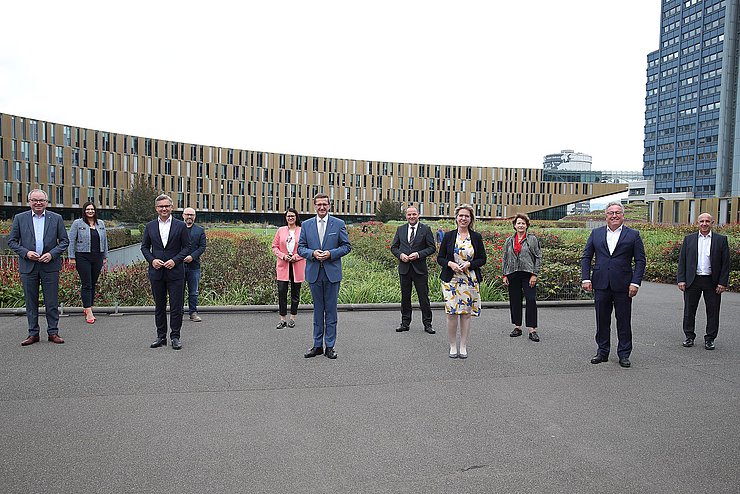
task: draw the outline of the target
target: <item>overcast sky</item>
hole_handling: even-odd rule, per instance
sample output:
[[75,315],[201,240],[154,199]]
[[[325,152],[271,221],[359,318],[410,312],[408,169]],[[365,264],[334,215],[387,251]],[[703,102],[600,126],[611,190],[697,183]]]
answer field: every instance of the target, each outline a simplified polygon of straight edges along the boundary
[[659,45],[660,0],[625,0],[610,3],[596,0],[462,1],[227,1],[26,1],[0,0],[3,21],[0,30],[0,111],[72,125],[176,141],[282,153],[403,162],[514,167],[541,167],[543,156],[567,148],[593,155],[594,169],[641,170],[642,164],[646,56]]

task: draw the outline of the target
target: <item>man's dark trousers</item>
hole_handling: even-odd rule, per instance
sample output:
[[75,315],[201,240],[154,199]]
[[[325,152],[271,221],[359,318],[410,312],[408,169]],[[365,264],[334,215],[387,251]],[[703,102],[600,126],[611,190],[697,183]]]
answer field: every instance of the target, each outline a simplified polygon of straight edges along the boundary
[[691,285],[686,287],[684,294],[684,304],[683,327],[686,338],[696,339],[695,326],[695,319],[700,299],[703,294],[706,308],[707,323],[705,340],[715,340],[717,338],[719,326],[719,318],[721,295],[716,293],[716,282],[713,281],[711,275],[697,275]]
[[157,337],[161,339],[166,339],[167,335],[167,296],[169,293],[169,300],[171,309],[170,314],[170,325],[171,331],[170,338],[180,338],[180,332],[182,324],[183,312],[184,286],[185,279],[168,280],[166,276],[157,280],[150,280],[155,304],[155,321],[157,332]]
[[618,342],[617,354],[619,358],[628,358],[632,350],[632,341],[631,318],[632,300],[628,292],[614,291],[608,289],[594,289],[594,297],[597,326],[596,340],[599,355],[608,356],[610,351],[610,332],[612,312],[614,309],[616,321],[616,326],[619,343]]
[[432,313],[428,294],[429,290],[428,285],[428,273],[420,274],[410,267],[406,274],[400,274],[401,300],[401,327],[409,327],[412,319],[412,307],[411,303],[412,293],[412,284],[415,288],[419,299],[420,308],[422,313],[422,320],[424,328],[432,327]]

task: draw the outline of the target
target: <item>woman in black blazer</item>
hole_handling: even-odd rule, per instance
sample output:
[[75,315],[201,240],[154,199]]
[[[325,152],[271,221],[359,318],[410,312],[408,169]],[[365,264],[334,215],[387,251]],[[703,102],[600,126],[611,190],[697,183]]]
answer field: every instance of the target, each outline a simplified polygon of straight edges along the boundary
[[[470,317],[480,315],[480,296],[479,285],[483,278],[480,269],[486,262],[487,258],[482,236],[473,230],[474,218],[474,211],[471,205],[461,204],[455,210],[456,230],[451,230],[444,235],[436,260],[442,268],[440,276],[447,317],[448,341],[450,346],[449,357],[465,359],[468,355],[467,344],[470,328]],[[457,346],[457,331],[458,325],[460,330],[460,341],[459,352]]]

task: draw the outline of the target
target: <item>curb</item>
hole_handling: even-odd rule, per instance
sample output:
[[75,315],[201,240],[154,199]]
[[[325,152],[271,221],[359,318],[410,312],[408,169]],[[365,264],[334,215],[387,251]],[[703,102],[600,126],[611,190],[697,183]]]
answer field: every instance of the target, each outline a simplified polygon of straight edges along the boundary
[[[205,306],[197,308],[199,313],[228,313],[261,312],[270,313],[278,311],[278,305],[243,305],[233,306]],[[370,303],[368,304],[338,304],[338,311],[400,311],[400,303]],[[127,306],[123,307],[95,307],[95,314],[153,314],[155,310],[154,306]],[[537,301],[537,307],[590,307],[594,305],[593,300],[568,300],[564,301]],[[26,314],[26,308],[0,308],[0,316],[6,315],[22,316]],[[509,309],[509,302],[482,302],[480,307],[492,309]],[[83,307],[64,307],[59,315],[65,316],[72,314],[82,315]],[[314,310],[312,304],[300,304],[298,310],[305,312]],[[445,305],[443,302],[434,302],[430,304],[433,309],[444,309]],[[39,307],[39,314],[45,313],[44,307]],[[419,308],[419,303],[413,303],[412,308]],[[186,306],[183,313],[187,312]]]

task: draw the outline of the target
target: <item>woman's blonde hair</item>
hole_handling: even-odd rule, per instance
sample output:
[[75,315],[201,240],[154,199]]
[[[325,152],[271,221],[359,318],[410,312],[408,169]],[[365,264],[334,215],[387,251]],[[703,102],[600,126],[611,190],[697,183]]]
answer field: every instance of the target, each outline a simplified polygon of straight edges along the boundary
[[471,219],[470,223],[468,227],[469,229],[473,230],[474,223],[475,219],[475,215],[473,207],[470,204],[465,203],[458,205],[455,209],[454,213],[455,217],[455,222],[459,212],[464,209],[470,213]]

